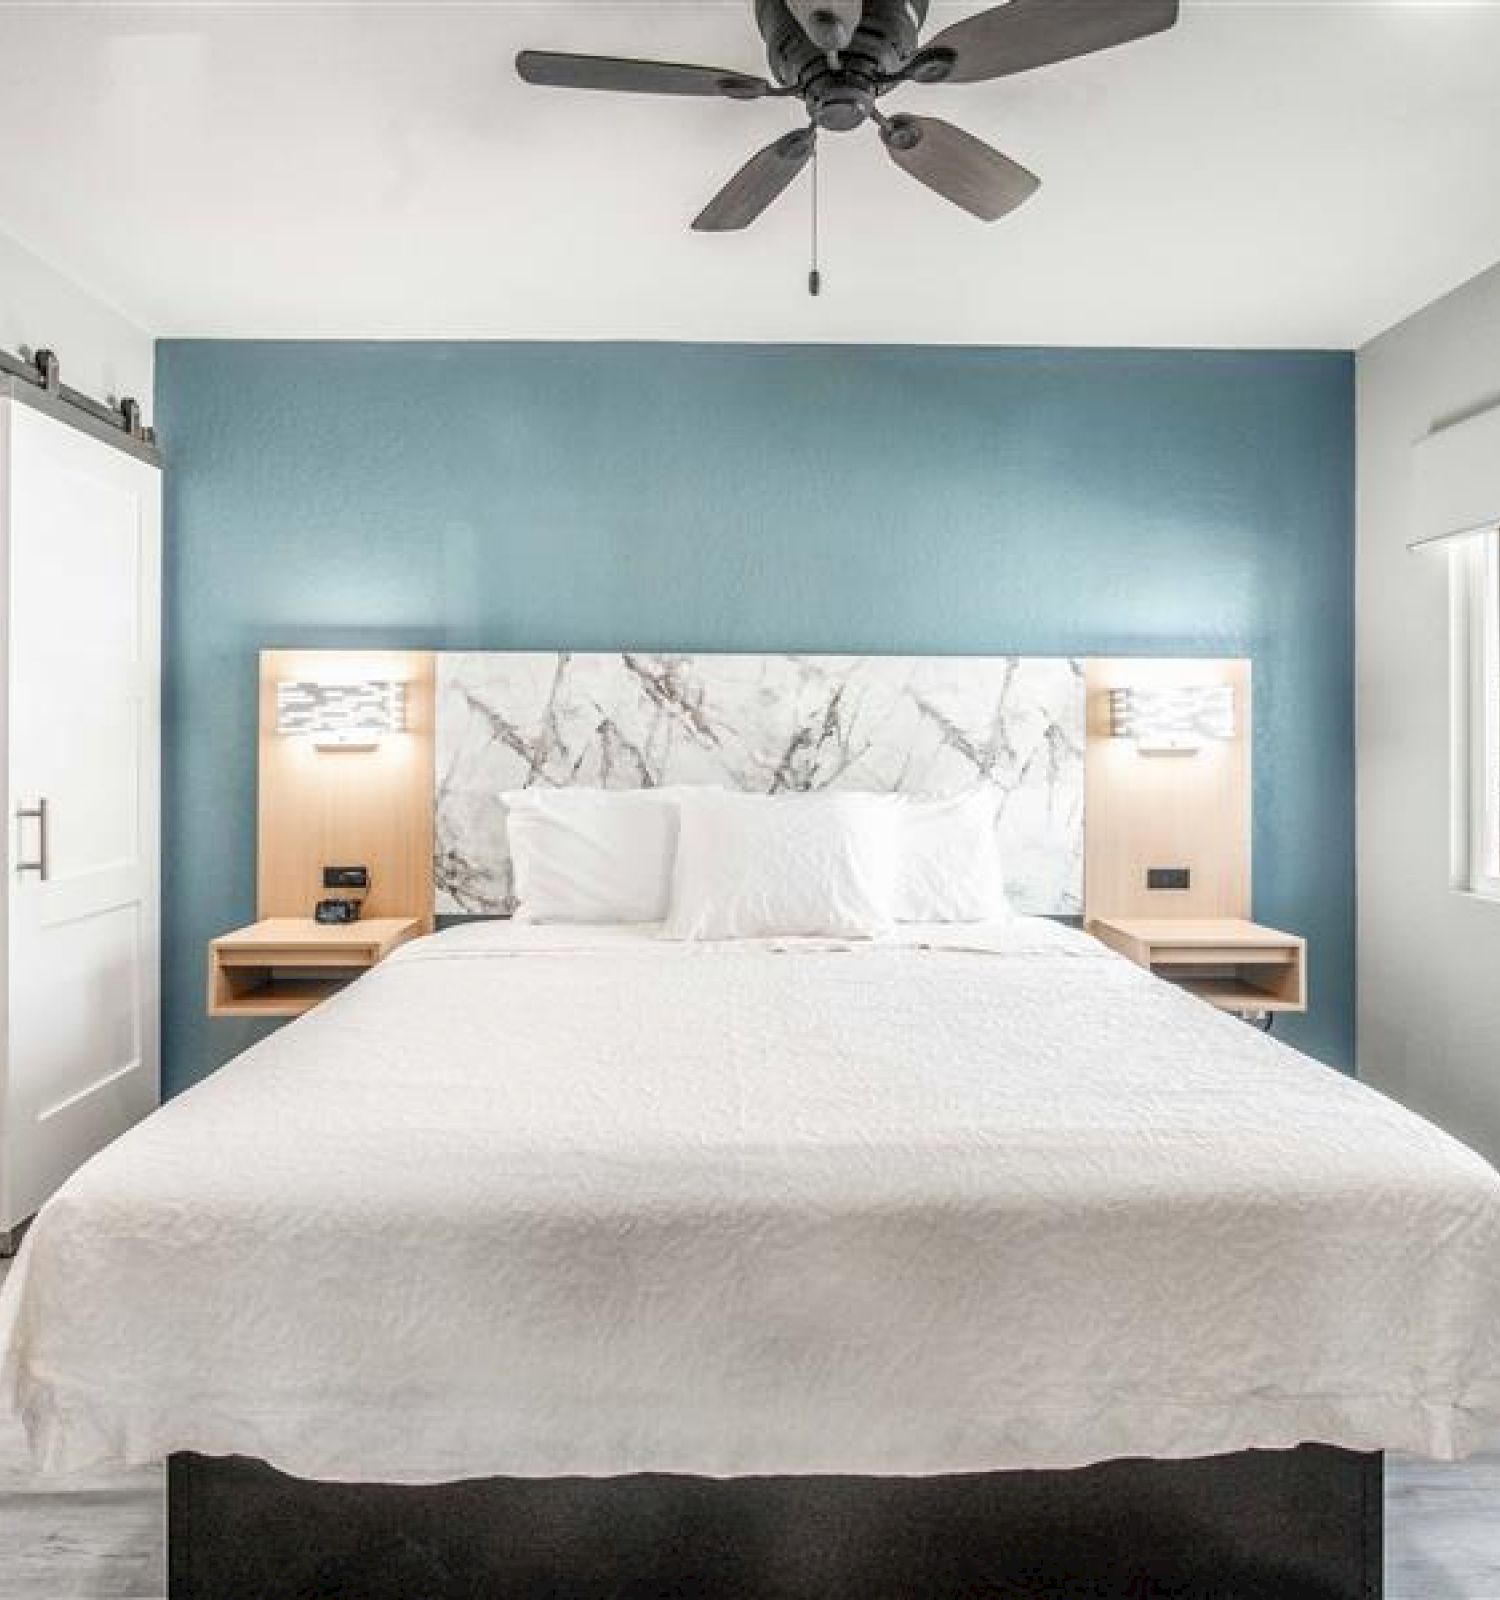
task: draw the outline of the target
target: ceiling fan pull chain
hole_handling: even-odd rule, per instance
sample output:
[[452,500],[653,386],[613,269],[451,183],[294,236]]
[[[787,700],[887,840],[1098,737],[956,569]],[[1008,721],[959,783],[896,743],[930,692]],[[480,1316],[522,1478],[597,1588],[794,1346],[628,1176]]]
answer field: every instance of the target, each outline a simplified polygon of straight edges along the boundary
[[815,298],[821,294],[822,278],[819,262],[819,152],[815,142],[812,157],[811,222],[811,268],[808,279],[809,294]]

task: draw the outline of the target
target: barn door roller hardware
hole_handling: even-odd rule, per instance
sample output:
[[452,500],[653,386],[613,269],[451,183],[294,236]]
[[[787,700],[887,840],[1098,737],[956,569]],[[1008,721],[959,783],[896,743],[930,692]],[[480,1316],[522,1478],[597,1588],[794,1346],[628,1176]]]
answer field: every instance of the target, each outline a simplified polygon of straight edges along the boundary
[[68,409],[122,435],[142,452],[155,452],[155,430],[144,424],[140,401],[128,396],[111,403],[100,402],[64,384],[58,357],[48,348],[29,352],[23,349],[17,356],[0,349],[0,378],[8,377],[46,397],[57,406]]

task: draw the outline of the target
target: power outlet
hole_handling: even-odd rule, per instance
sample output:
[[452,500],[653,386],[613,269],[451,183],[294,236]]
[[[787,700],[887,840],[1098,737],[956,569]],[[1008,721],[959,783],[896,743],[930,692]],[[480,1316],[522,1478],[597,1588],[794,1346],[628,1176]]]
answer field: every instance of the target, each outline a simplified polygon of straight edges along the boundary
[[1146,869],[1146,886],[1148,890],[1184,891],[1191,889],[1191,870],[1184,867],[1159,867]]

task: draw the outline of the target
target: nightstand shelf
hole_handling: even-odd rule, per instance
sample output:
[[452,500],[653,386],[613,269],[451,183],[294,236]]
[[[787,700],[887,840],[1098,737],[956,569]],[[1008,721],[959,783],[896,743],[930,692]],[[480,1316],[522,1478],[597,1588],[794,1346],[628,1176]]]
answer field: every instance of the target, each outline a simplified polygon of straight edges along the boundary
[[208,956],[208,1015],[280,1018],[300,1016],[374,966],[395,948],[422,931],[418,918],[375,918],[351,924],[326,925],[302,918],[270,918],[211,941]]
[[1241,919],[1109,918],[1092,919],[1088,930],[1108,946],[1153,973],[1184,988],[1212,1006],[1240,1015],[1265,1015],[1306,1011],[1306,948],[1304,939]]

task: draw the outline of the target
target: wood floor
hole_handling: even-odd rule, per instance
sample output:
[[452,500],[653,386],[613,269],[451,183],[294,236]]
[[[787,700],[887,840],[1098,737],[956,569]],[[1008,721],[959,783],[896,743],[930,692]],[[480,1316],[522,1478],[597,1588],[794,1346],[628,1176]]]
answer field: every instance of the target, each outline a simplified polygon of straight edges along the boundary
[[[163,1474],[156,1468],[67,1480],[39,1479],[27,1469],[22,1439],[12,1425],[0,1420],[0,1600],[165,1600]],[[1453,1466],[1395,1460],[1389,1463],[1387,1495],[1387,1600],[1500,1600],[1500,1455]]]

